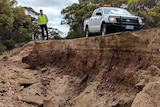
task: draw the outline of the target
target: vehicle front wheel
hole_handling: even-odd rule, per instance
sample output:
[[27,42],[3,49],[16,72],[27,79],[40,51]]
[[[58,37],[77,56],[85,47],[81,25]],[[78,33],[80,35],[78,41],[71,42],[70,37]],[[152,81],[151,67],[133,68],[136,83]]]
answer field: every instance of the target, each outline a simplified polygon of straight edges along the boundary
[[89,31],[88,27],[86,27],[85,32],[85,36],[88,37],[92,35]]
[[101,34],[103,37],[106,33],[107,34],[106,24],[104,22],[101,27]]

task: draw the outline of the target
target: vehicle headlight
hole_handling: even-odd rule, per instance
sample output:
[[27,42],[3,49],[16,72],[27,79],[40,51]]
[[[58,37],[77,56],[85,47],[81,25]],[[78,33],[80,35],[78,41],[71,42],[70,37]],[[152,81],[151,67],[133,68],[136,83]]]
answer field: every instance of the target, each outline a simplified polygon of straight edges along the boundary
[[139,16],[138,20],[139,24],[141,24],[142,26],[143,22],[142,20]]
[[114,23],[118,22],[117,21],[116,17],[110,16],[108,20],[110,21],[108,22]]

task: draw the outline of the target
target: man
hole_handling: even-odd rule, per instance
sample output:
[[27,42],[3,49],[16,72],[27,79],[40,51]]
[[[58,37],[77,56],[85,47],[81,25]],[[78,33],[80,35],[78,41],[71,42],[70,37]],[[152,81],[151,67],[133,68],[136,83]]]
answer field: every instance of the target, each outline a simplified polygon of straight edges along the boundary
[[43,15],[43,10],[40,10],[40,14],[38,18],[39,24],[41,28],[42,35],[43,41],[45,39],[44,30],[45,28],[47,39],[48,41],[48,31],[47,27],[48,19],[46,15],[44,13]]

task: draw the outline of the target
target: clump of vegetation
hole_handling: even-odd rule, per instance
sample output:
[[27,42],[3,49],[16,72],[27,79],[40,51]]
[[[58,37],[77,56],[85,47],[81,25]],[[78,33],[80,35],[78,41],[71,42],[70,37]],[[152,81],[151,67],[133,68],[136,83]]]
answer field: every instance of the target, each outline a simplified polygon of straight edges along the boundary
[[8,40],[3,41],[3,45],[6,46],[6,49],[9,50],[13,49],[15,46],[15,41],[12,39]]
[[69,32],[68,33],[68,37],[67,35],[66,39],[70,39],[79,38],[84,36],[85,35],[79,32],[75,32],[71,31]]
[[4,52],[8,49],[7,48],[5,45],[1,44],[0,45],[0,55],[4,54],[2,53]]

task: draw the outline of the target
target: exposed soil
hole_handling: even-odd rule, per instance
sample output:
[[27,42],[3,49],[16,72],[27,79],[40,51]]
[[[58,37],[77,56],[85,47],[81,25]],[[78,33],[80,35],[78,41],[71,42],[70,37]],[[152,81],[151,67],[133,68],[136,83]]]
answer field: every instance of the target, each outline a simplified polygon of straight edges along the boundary
[[1,73],[0,82],[0,107],[159,107],[160,92],[158,91],[160,86],[160,62],[159,64],[160,56],[160,29],[152,29],[150,30],[145,30],[133,32],[128,32],[112,34],[101,37],[101,36],[89,38],[85,38],[69,40],[47,41],[33,41],[18,49],[12,51],[0,57],[0,75]]

